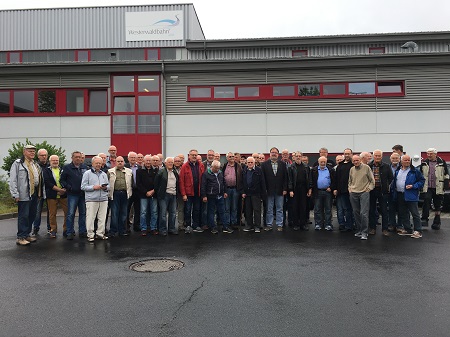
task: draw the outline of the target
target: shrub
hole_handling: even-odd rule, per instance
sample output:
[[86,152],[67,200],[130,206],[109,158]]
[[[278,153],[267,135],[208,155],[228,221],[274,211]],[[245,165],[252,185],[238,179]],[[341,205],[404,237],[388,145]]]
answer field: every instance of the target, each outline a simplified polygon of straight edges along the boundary
[[[12,165],[15,160],[22,157],[23,153],[23,149],[25,145],[32,144],[27,137],[25,143],[18,142],[12,144],[12,148],[8,149],[8,155],[4,158],[4,162],[1,168],[9,174],[10,169]],[[64,164],[66,160],[65,152],[60,146],[59,148],[44,141],[45,142],[39,143],[34,144],[38,150],[43,148],[47,150],[49,157],[52,155],[59,155],[60,166]],[[37,157],[37,150],[36,155]]]

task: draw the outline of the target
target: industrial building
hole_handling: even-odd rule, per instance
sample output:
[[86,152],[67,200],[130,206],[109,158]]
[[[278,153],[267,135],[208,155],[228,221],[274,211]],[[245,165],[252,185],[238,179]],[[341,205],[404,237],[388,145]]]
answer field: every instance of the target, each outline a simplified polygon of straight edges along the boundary
[[206,40],[193,4],[9,10],[0,11],[0,152],[3,158],[12,143],[28,138],[33,142],[47,141],[70,152],[79,150],[91,155],[106,151],[110,144],[116,145],[121,156],[132,150],[146,154],[162,152],[166,155],[186,153],[193,147],[204,153],[211,148],[222,153],[233,151],[244,153],[266,152],[273,146],[315,154],[324,145],[332,153],[341,153],[347,146],[355,151],[370,151],[378,148],[389,152],[394,144],[402,144],[410,155],[419,155],[431,147],[436,147],[443,158],[450,160],[450,32],[429,32],[221,40]]

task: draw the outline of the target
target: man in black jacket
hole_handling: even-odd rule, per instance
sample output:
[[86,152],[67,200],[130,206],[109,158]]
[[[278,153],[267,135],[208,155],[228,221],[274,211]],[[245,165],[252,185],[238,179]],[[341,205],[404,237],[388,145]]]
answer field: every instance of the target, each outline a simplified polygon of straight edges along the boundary
[[344,160],[337,165],[335,171],[335,179],[336,183],[335,186],[336,188],[333,192],[336,198],[337,210],[337,215],[339,226],[339,230],[343,232],[351,232],[353,229],[354,219],[353,214],[353,210],[351,205],[349,192],[348,187],[349,174],[351,167],[353,167],[352,159],[353,153],[351,149],[348,148],[344,150]]
[[[318,165],[311,170],[311,182],[313,190],[314,210],[315,230],[320,230],[324,226],[327,231],[333,231],[332,220],[332,215],[331,211],[332,207],[332,197],[335,183],[334,180],[334,169],[327,164],[327,158],[323,156],[318,159]],[[325,219],[323,219],[323,212],[325,215]]]
[[388,228],[389,224],[388,202],[389,200],[389,187],[393,179],[393,175],[390,166],[382,161],[383,152],[380,150],[375,150],[373,153],[373,161],[368,165],[371,167],[375,180],[375,188],[370,193],[369,227],[369,234],[372,235],[376,234],[377,216],[376,217],[377,201],[380,207],[380,213],[382,217],[382,234],[385,236],[389,236]]
[[149,155],[144,156],[144,166],[136,171],[136,183],[140,200],[140,219],[141,235],[146,237],[149,223],[151,235],[158,235],[157,224],[158,217],[157,202],[154,186],[154,181],[155,177],[158,172],[158,168],[153,165],[157,162]]
[[265,181],[267,198],[266,221],[266,225],[265,230],[268,231],[272,230],[274,215],[274,208],[275,206],[276,218],[276,224],[278,232],[283,230],[283,209],[284,197],[287,193],[288,187],[288,174],[286,164],[279,159],[279,151],[276,147],[270,148],[270,156],[269,160],[262,162],[261,167]]
[[292,163],[288,169],[289,177],[289,182],[288,186],[290,198],[292,198],[293,228],[295,230],[303,229],[304,230],[309,230],[308,226],[306,222],[307,218],[307,213],[309,210],[307,202],[307,197],[311,196],[312,188],[311,190],[310,168],[302,162],[302,153],[299,151],[293,154],[294,163]]
[[242,198],[245,199],[245,212],[246,226],[243,230],[247,232],[253,230],[257,233],[260,233],[261,225],[261,202],[266,196],[266,191],[265,180],[261,168],[256,166],[256,160],[251,156],[247,158],[247,166],[243,170],[242,178],[243,182],[243,189]]
[[224,199],[227,198],[226,188],[224,176],[220,168],[220,162],[215,159],[212,163],[210,168],[202,175],[201,192],[202,199],[205,204],[207,203],[207,211],[208,225],[211,230],[211,233],[216,234],[218,233],[217,226],[215,223],[214,218],[217,210],[219,220],[223,226],[222,233],[233,233],[233,230],[229,226],[229,217],[225,217],[225,206]]

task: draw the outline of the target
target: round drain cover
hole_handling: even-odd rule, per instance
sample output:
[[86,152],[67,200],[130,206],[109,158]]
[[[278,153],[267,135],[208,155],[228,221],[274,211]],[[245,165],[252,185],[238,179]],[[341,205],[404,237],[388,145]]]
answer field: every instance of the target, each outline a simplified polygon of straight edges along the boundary
[[152,259],[148,260],[132,263],[129,268],[134,271],[141,272],[151,272],[155,273],[172,271],[180,269],[184,267],[184,263],[182,261],[171,259]]

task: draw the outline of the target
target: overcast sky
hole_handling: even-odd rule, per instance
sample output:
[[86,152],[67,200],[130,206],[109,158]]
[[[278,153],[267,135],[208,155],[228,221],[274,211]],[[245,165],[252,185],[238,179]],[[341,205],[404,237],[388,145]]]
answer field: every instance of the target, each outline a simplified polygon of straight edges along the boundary
[[52,0],[22,0],[18,2],[2,0],[0,4],[0,9],[45,8],[66,7],[103,6],[155,4],[193,3],[197,13],[205,35],[207,39],[222,39],[301,36],[401,32],[444,31],[450,30],[450,0],[429,0],[425,1],[405,0],[305,0],[280,0],[276,1],[232,0],[223,1],[211,0],[178,1],[168,0],[154,1],[146,0],[82,0],[74,1]]

